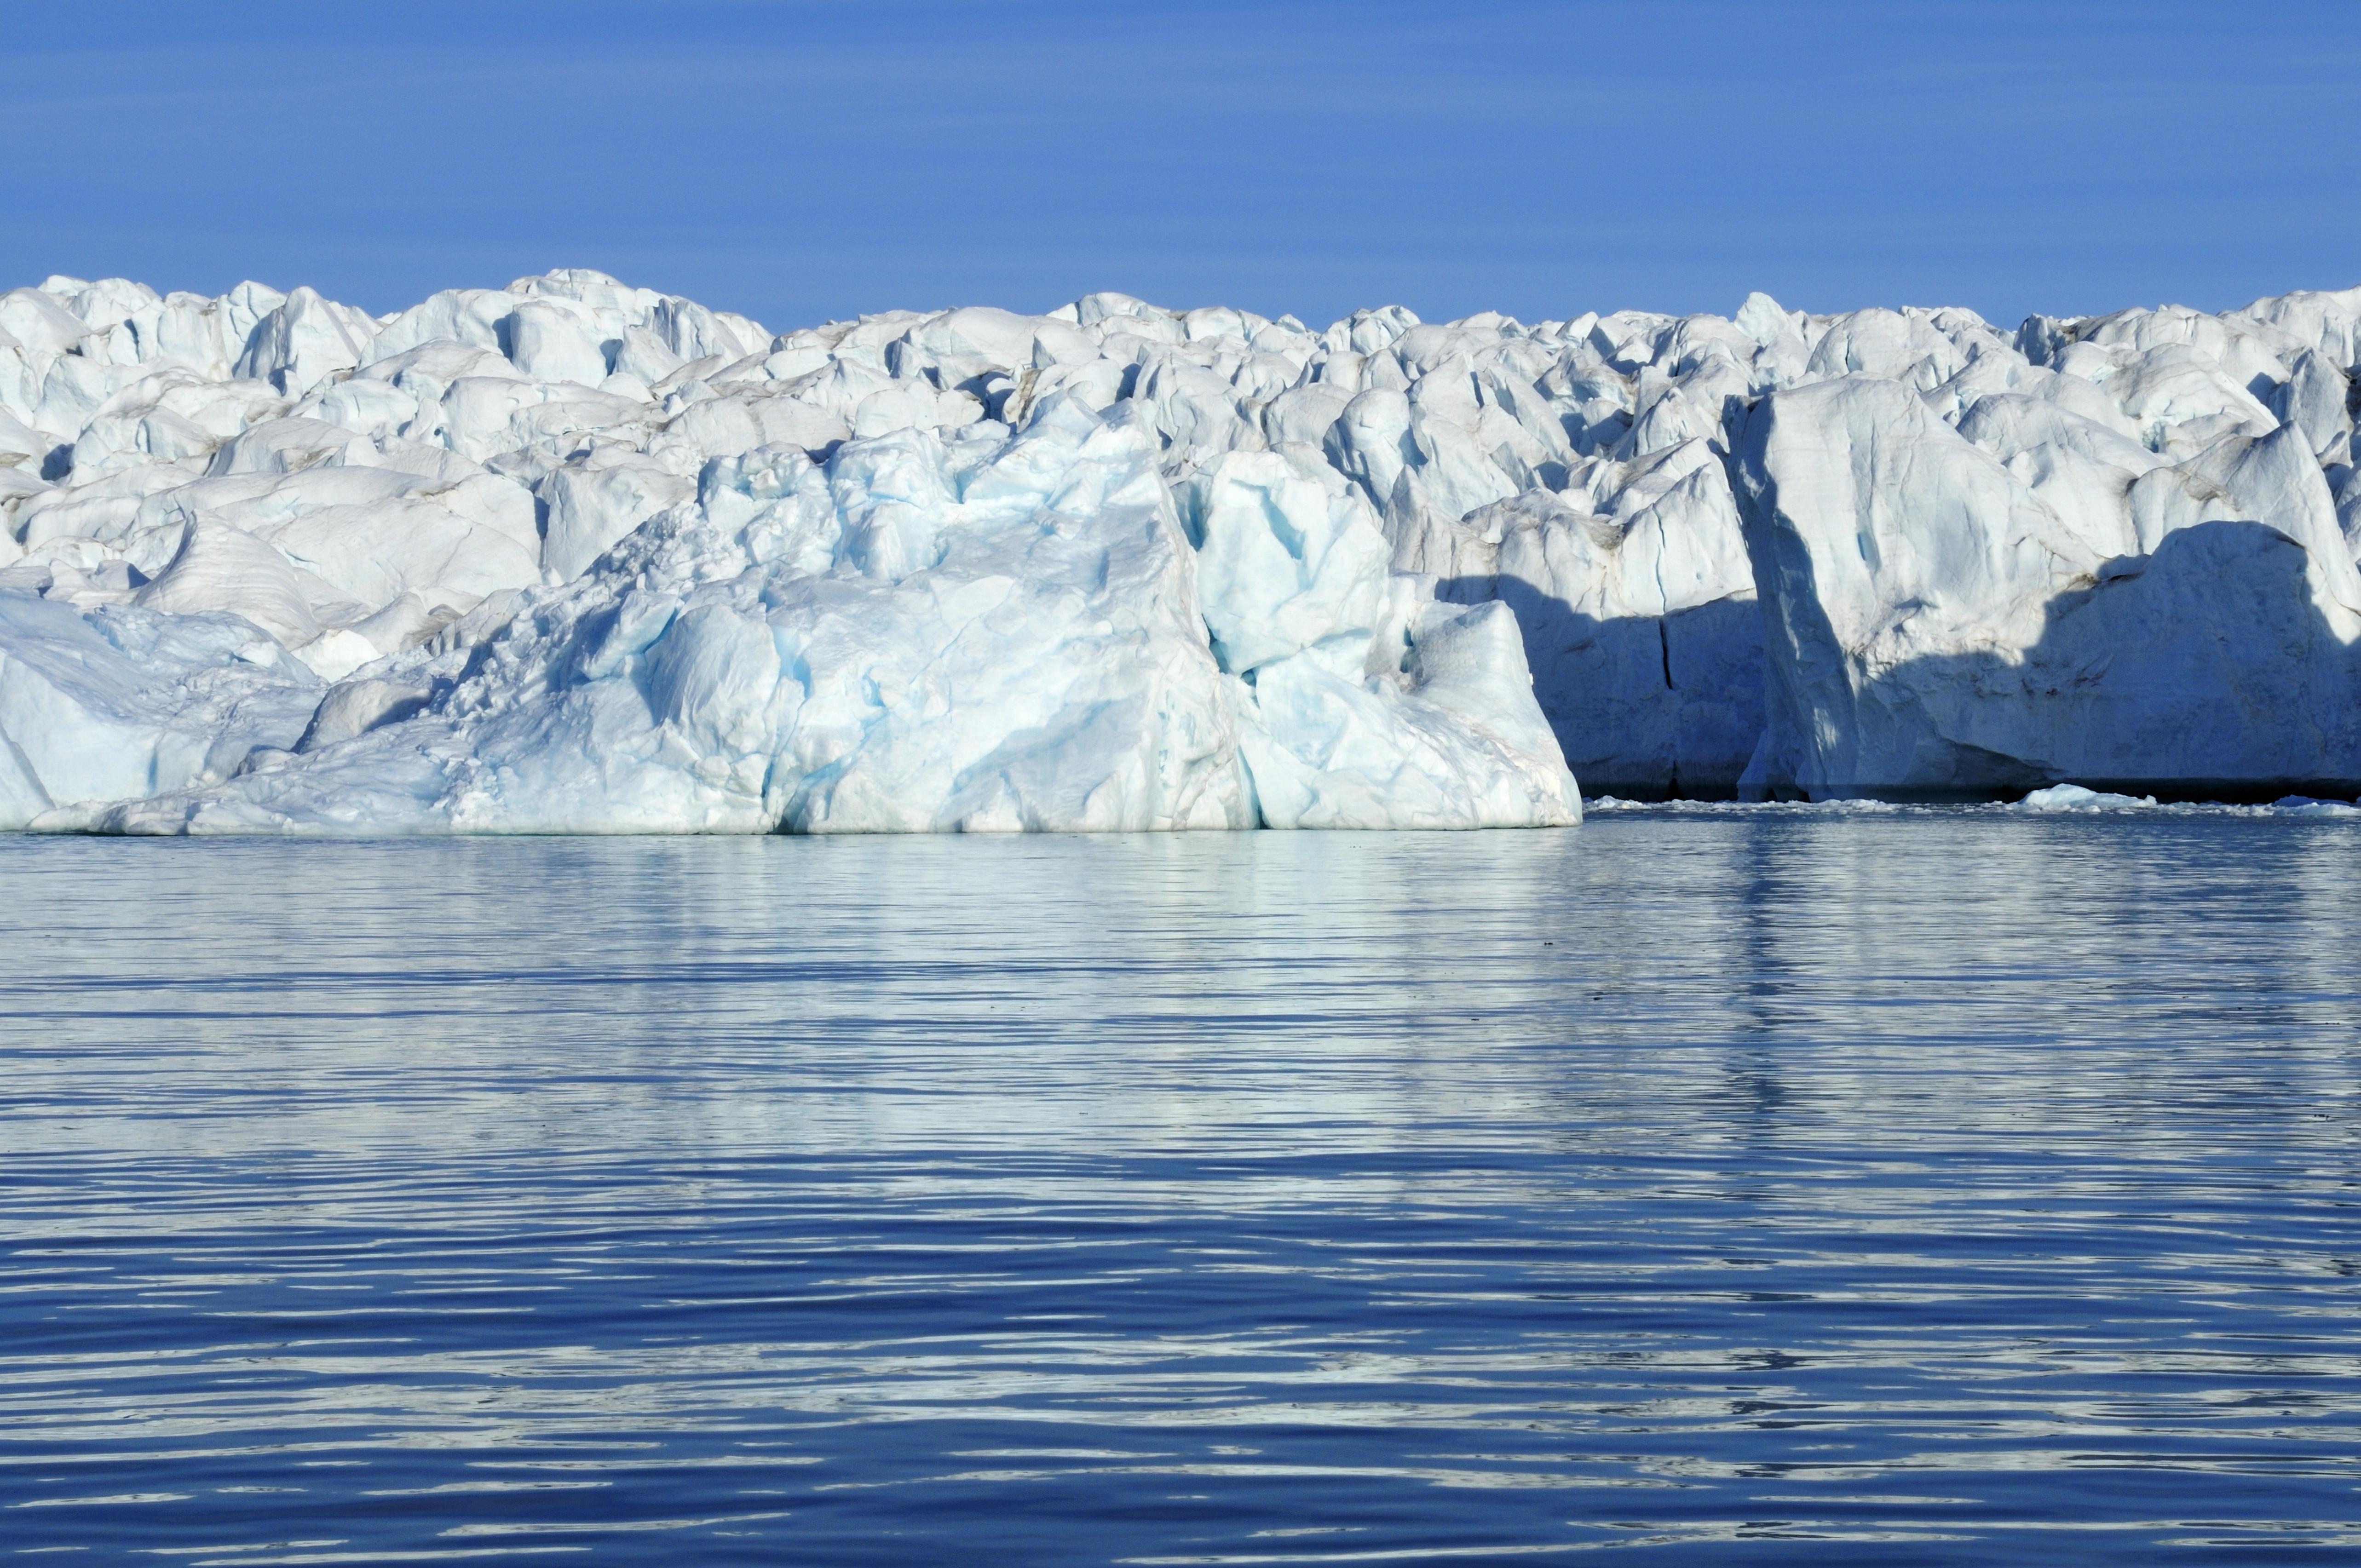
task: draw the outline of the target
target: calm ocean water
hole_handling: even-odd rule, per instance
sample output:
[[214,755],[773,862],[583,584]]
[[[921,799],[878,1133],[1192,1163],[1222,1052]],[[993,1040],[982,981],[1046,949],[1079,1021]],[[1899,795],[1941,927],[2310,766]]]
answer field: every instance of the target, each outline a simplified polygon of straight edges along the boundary
[[2209,1563],[2361,1557],[2361,824],[2232,817],[1603,814],[1566,833],[996,839],[217,842],[0,839],[0,1553],[212,1565],[400,1563],[1196,1564],[1490,1562],[1624,1549],[1664,1563]]

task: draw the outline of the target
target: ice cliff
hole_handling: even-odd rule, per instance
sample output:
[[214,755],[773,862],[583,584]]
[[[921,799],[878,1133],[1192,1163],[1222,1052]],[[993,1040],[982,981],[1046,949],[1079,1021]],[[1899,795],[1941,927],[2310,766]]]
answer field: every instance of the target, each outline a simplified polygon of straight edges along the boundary
[[1553,825],[1578,819],[1579,795],[1535,697],[1512,609],[1438,596],[1432,579],[1396,572],[1379,513],[1312,443],[1265,440],[1239,423],[1259,405],[1230,381],[1249,367],[1268,393],[1301,380],[1321,354],[1315,334],[1219,311],[1184,317],[1104,297],[1038,319],[985,309],[879,317],[775,337],[752,323],[586,272],[438,296],[389,318],[249,284],[218,300],[60,280],[0,300],[0,431],[7,512],[0,575],[0,825],[150,831],[875,831]]
[[1326,327],[1098,294],[1039,317],[986,309],[893,313],[786,333],[587,271],[437,295],[391,316],[247,283],[217,300],[60,278],[0,296],[0,825],[160,831],[917,830],[1545,825],[1578,817],[1576,786],[1626,795],[1993,796],[2066,781],[2156,794],[2361,790],[2361,502],[2351,420],[2361,291],[2290,295],[2218,316],[2169,308],[1997,329],[1961,310],[1793,313],[1755,294],[1730,319],[1627,313],[1527,325],[1492,314],[1436,325],[1388,308]]

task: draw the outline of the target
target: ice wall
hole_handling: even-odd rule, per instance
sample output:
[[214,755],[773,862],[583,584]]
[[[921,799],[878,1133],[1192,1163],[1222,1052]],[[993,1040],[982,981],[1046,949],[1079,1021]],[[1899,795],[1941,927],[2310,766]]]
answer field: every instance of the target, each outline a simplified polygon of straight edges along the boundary
[[[862,831],[1524,827],[1577,820],[1580,796],[1536,700],[1512,610],[1437,597],[1433,580],[1394,572],[1381,519],[1312,444],[1213,441],[1177,454],[1159,421],[1195,407],[1176,382],[1160,405],[1127,396],[1103,313],[1030,318],[982,310],[879,318],[775,338],[752,323],[586,273],[438,297],[379,321],[301,291],[283,299],[250,287],[217,302],[60,280],[0,299],[10,423],[8,563],[0,572],[0,825],[148,831]],[[1185,345],[1179,318],[1150,312],[1132,323]],[[1235,316],[1200,358],[1244,349]]]
[[1773,390],[1749,412],[1734,462],[1769,638],[1766,733],[1745,782],[1746,794],[1946,799],[2014,795],[2063,780],[2102,788],[2222,799],[2361,791],[2361,578],[2354,568],[2361,492],[2354,478],[2349,380],[2361,291],[2268,301],[2221,318],[2167,309],[2066,323],[2034,319],[2008,344],[1973,327],[1905,343],[1910,317],[1832,326],[1813,360],[1852,374]]
[[893,313],[785,333],[587,271],[438,295],[389,317],[249,283],[216,300],[59,278],[0,299],[0,821],[170,830],[891,829],[1480,825],[1572,820],[1574,783],[1614,795],[1993,795],[2067,780],[2172,793],[2361,788],[2354,729],[2356,517],[2351,397],[2361,292],[2290,295],[2216,317],[2174,308],[2000,330],[1960,310],[1794,313],[1756,294],[1730,318],[1621,313],[1527,324],[1492,314],[1433,325],[1390,307],[1327,327],[1097,294],[1040,317],[986,309]]

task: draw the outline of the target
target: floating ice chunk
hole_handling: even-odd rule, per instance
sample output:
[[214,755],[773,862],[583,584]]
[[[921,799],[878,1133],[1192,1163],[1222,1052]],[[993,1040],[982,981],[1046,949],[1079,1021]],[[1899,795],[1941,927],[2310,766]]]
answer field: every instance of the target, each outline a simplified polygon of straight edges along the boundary
[[2361,806],[2352,801],[2337,799],[2322,799],[2299,795],[2281,798],[2272,803],[2271,809],[2278,814],[2298,817],[2346,818],[2361,817]]
[[2062,784],[2031,792],[2012,809],[2026,813],[2049,815],[2063,814],[2092,815],[2157,806],[2155,796],[2132,796],[2121,794],[2096,791],[2071,784]]

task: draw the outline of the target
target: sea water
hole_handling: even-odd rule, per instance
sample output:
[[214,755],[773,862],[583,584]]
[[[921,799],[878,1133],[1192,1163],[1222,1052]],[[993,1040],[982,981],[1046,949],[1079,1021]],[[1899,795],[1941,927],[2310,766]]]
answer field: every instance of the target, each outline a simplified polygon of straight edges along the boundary
[[152,842],[0,839],[0,1554],[214,1565],[390,1563],[1213,1564],[1510,1562],[1622,1549],[1674,1563],[2206,1563],[2361,1554],[2361,825],[2279,817],[1777,811],[1603,814],[1562,833],[998,839]]

